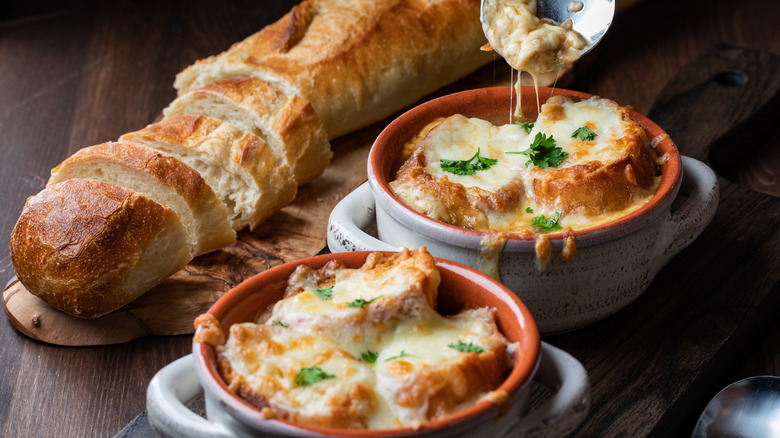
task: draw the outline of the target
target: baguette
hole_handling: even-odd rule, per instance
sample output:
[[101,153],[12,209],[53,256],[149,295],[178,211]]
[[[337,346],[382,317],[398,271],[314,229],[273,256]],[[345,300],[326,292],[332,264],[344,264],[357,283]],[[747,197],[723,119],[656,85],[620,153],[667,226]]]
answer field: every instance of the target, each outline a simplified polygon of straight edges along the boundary
[[479,19],[480,0],[304,0],[281,19],[233,46],[223,53],[198,61],[178,74],[174,84],[180,95],[213,82],[240,77],[254,77],[276,84],[289,95],[302,97],[309,101],[320,118],[329,137],[334,138],[376,122],[415,102],[444,85],[465,76],[493,59],[493,54],[478,50],[486,42]]
[[[329,140],[385,118],[436,89],[470,73],[494,57],[478,49],[485,41],[478,18],[479,0],[304,0],[283,18],[218,55],[199,61],[176,76],[177,99],[165,109],[165,120],[120,136],[120,143],[108,143],[84,150],[54,169],[48,188],[29,200],[12,234],[11,255],[14,268],[24,286],[56,308],[79,317],[95,317],[120,307],[187,264],[193,256],[233,241],[235,234],[226,229],[225,221],[235,232],[247,226],[252,230],[293,200],[299,186],[312,181],[324,171],[332,155]],[[196,179],[198,173],[212,193]]]
[[204,115],[227,122],[244,132],[253,134],[267,142],[277,156],[289,166],[298,185],[303,185],[312,181],[322,174],[329,163],[332,155],[327,137],[320,120],[314,112],[309,102],[296,96],[289,96],[272,84],[258,79],[246,78],[237,78],[209,84],[201,88],[188,91],[173,101],[163,112],[167,118],[188,114]]
[[72,315],[83,318],[97,317],[117,309],[133,300],[164,279],[185,266],[191,259],[186,231],[174,211],[134,191],[100,181],[84,179],[71,179],[47,188],[27,200],[20,217],[11,234],[10,251],[13,266],[17,276],[26,289],[52,306]]
[[188,233],[190,252],[193,257],[227,246],[235,242],[236,236],[227,219],[227,209],[197,172],[174,157],[166,157],[143,145],[126,142],[110,142],[82,149],[53,169],[47,187],[72,178],[86,178],[99,180],[124,187],[139,192],[160,204],[170,207],[177,213]]
[[212,188],[227,207],[229,220],[233,229],[239,230],[247,226],[254,229],[265,220],[293,200],[297,192],[297,186],[289,167],[279,159],[262,139],[252,134],[244,134],[230,124],[202,115],[185,115],[165,119],[137,131],[121,135],[120,141],[138,142],[167,155],[172,155],[195,169]]

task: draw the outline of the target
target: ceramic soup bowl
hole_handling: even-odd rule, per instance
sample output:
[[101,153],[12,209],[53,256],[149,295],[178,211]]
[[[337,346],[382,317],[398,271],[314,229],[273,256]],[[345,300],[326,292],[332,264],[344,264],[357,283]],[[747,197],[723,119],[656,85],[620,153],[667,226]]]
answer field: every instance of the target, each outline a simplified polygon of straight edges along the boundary
[[[199,343],[193,344],[193,353],[165,367],[152,380],[147,391],[147,410],[151,424],[165,436],[191,437],[196,436],[224,437],[249,436],[290,437],[328,437],[341,436],[364,437],[413,436],[438,437],[459,436],[561,436],[569,433],[581,422],[588,408],[589,386],[587,376],[580,363],[565,352],[540,342],[538,331],[530,312],[513,293],[491,278],[471,268],[447,260],[436,260],[442,277],[438,298],[439,312],[445,315],[457,313],[463,309],[488,306],[496,309],[498,327],[510,342],[517,342],[519,346],[510,374],[500,387],[509,394],[509,404],[500,407],[485,399],[453,415],[432,422],[422,429],[350,430],[310,426],[264,417],[260,411],[228,390],[217,369],[215,352],[212,346]],[[342,259],[349,268],[361,267],[367,256],[367,251],[317,256],[282,265],[262,273],[241,284],[219,299],[209,311],[219,322],[226,334],[230,325],[253,320],[262,311],[282,298],[287,279],[297,265],[304,264],[317,269],[333,258]],[[526,415],[532,381],[549,387],[554,395],[530,415]],[[205,393],[208,420],[190,411],[183,403],[200,392],[201,386]]]
[[[657,125],[642,115],[631,110],[631,118],[644,128],[658,155],[668,157],[661,167],[661,180],[655,195],[642,207],[612,222],[574,232],[577,253],[573,260],[565,261],[560,256],[564,240],[561,232],[549,234],[553,253],[545,270],[541,272],[537,266],[534,238],[511,235],[497,258],[501,281],[519,296],[532,312],[543,335],[572,330],[590,324],[616,312],[637,298],[649,285],[658,271],[676,254],[692,242],[713,218],[718,202],[718,183],[714,172],[701,162],[680,155],[671,138]],[[424,103],[403,114],[386,127],[373,144],[368,161],[368,183],[349,195],[334,210],[329,221],[328,244],[332,252],[359,250],[392,250],[402,247],[414,248],[425,245],[433,255],[474,267],[480,266],[480,245],[485,233],[454,226],[431,219],[409,208],[392,191],[389,185],[401,163],[400,154],[405,143],[435,118],[458,114],[485,119],[495,124],[508,123],[510,100],[517,102],[511,87],[496,87],[459,92]],[[581,98],[592,97],[587,94],[568,90],[539,88],[539,97],[542,104],[552,95],[564,95]],[[522,101],[524,113],[536,113],[536,98],[532,87],[524,87]],[[375,220],[377,237],[370,232]],[[679,192],[681,200],[672,207]]]

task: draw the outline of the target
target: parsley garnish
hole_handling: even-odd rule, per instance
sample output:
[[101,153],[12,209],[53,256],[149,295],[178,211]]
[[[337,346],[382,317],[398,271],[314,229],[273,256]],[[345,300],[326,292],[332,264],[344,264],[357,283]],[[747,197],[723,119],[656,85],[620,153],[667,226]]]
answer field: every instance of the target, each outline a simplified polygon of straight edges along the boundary
[[562,148],[556,146],[556,142],[552,136],[548,137],[542,133],[537,133],[529,149],[519,152],[506,152],[510,154],[525,154],[531,158],[525,163],[527,167],[531,163],[542,169],[547,168],[548,166],[557,167],[569,154],[562,151]]
[[530,133],[534,126],[534,123],[519,122],[515,122],[519,125],[528,133]]
[[400,354],[397,355],[389,358],[384,361],[387,362],[397,359],[405,357],[412,356],[403,350],[401,350]]
[[315,288],[311,290],[324,300],[331,300],[332,296],[333,286],[330,287],[321,289]]
[[357,307],[362,308],[367,304],[371,303],[381,297],[381,295],[370,300],[366,300],[362,298],[359,298],[352,301],[348,306],[349,307]]
[[534,212],[532,208],[530,207],[528,207],[525,209],[526,213],[532,214]]
[[544,233],[548,233],[562,229],[562,226],[558,222],[562,212],[556,212],[553,218],[547,218],[543,215],[536,217],[532,218],[531,223],[535,232]]
[[283,327],[284,328],[288,328],[288,325],[285,324],[280,321],[276,320],[273,320],[271,325]]
[[470,342],[467,344],[460,340],[455,344],[448,344],[448,347],[452,348],[460,352],[467,353],[480,353],[484,350],[482,348]]
[[586,126],[582,126],[573,132],[571,136],[572,138],[579,137],[580,140],[585,141],[589,141],[595,138],[597,134]]
[[361,356],[359,360],[360,360],[370,364],[374,364],[378,358],[379,354],[378,352],[373,352],[369,350],[365,351],[367,352],[361,353]]
[[[496,164],[498,160],[479,156],[480,152],[479,147],[476,154],[467,160],[453,160],[441,159],[440,163],[442,170],[459,175],[470,175],[475,173],[476,171],[489,169],[492,165]],[[472,162],[475,158],[477,162]]]
[[322,380],[331,378],[335,378],[335,375],[328,374],[318,367],[314,366],[316,367],[303,368],[300,370],[296,378],[296,383],[300,386],[305,387],[311,384],[318,382]]

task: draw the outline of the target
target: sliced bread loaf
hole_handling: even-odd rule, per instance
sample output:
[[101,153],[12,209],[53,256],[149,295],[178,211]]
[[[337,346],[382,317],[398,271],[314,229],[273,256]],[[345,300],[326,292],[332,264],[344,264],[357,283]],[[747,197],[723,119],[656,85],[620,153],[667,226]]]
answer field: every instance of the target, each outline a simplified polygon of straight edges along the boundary
[[82,149],[54,168],[47,187],[72,178],[83,178],[100,180],[136,191],[163,205],[170,207],[177,213],[188,234],[192,257],[235,243],[236,236],[228,221],[227,210],[223,202],[218,199],[211,188],[197,172],[176,158],[162,155],[158,152],[139,143],[123,142],[110,142]]
[[138,142],[167,155],[173,155],[197,171],[210,186],[227,207],[229,220],[234,231],[248,226],[253,229],[273,214],[293,200],[297,191],[297,186],[288,166],[278,158],[262,139],[252,134],[243,133],[231,125],[209,117],[200,115],[186,115],[166,119],[150,125],[139,131],[132,132],[121,136],[120,141]]
[[267,142],[279,158],[289,165],[295,179],[299,186],[310,182],[319,176],[329,164],[332,154],[327,136],[318,117],[308,101],[298,97],[288,95],[271,83],[262,80],[250,78],[236,78],[208,84],[201,88],[191,90],[183,94],[173,101],[163,112],[167,118],[188,114],[205,115],[229,123],[245,133],[251,133]]

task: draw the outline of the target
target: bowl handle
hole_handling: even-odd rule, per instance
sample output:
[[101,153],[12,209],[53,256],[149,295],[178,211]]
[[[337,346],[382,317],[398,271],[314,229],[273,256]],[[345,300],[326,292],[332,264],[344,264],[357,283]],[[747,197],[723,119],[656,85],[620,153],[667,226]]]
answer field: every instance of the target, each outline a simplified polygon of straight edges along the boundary
[[330,215],[327,233],[327,241],[330,251],[334,253],[353,251],[398,251],[399,249],[368,234],[364,230],[375,223],[375,205],[373,195],[367,182],[353,191],[337,204]]
[[195,368],[193,357],[189,354],[175,361],[161,369],[151,380],[147,392],[147,411],[149,422],[162,436],[179,437],[200,437],[231,438],[235,436],[218,423],[211,422],[190,410],[184,403],[203,392]]
[[700,161],[681,155],[683,171],[682,183],[680,189],[680,193],[688,197],[672,211],[665,231],[660,236],[660,243],[656,248],[664,253],[655,260],[660,260],[663,266],[675,255],[693,242],[707,226],[713,218],[717,209],[719,198],[719,186],[717,177],[713,170]]
[[568,436],[583,422],[590,406],[590,385],[586,370],[579,361],[566,352],[542,341],[541,346],[541,357],[538,370],[533,380],[553,392],[552,396],[512,425],[502,436],[507,437],[531,437],[535,438]]

